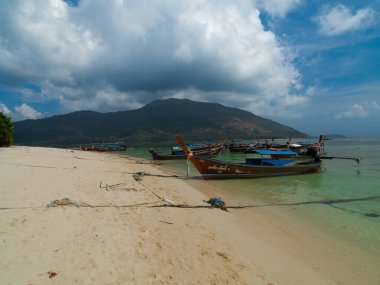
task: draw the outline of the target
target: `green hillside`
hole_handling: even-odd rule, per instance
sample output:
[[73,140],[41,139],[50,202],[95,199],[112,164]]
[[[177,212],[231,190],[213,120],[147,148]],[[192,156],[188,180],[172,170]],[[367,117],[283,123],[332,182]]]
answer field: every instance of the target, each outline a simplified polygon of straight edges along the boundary
[[132,145],[173,142],[175,134],[179,133],[187,140],[208,141],[230,139],[242,139],[306,137],[307,135],[292,128],[239,109],[226,107],[220,104],[197,102],[185,99],[167,99],[154,101],[137,110],[106,113],[101,113],[90,111],[81,111],[42,119],[21,121],[14,124],[15,134],[15,143],[21,145],[57,146],[62,145],[117,141]]

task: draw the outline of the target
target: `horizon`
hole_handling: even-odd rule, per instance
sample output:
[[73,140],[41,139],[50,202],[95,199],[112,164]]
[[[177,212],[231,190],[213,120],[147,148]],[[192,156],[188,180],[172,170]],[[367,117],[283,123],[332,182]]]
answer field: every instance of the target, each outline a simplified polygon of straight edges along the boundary
[[342,4],[336,1],[270,0],[208,1],[189,0],[183,1],[156,1],[147,6],[142,3],[129,1],[71,0],[31,1],[0,2],[0,112],[11,117],[14,122],[29,119],[36,119],[83,110],[106,112],[135,110],[155,100],[171,98],[188,99],[200,102],[219,103],[228,107],[237,108],[291,127],[312,136],[317,136],[322,133],[343,135],[347,137],[370,138],[380,137],[380,62],[375,58],[380,58],[380,2],[347,0]]

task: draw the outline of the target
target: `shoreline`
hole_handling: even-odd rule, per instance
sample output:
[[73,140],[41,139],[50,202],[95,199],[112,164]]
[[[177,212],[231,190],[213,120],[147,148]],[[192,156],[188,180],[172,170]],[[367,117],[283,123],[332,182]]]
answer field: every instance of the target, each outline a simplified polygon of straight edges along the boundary
[[[275,217],[262,210],[252,212],[231,210],[226,212],[213,208],[177,208],[165,206],[170,202],[195,206],[202,204],[208,196],[186,179],[172,177],[161,167],[136,158],[80,151],[76,150],[29,147],[20,147],[0,149],[0,179],[2,188],[0,192],[1,226],[0,239],[2,243],[0,281],[5,284],[62,284],[253,284],[345,284],[372,283],[362,275],[369,272],[361,268],[347,268],[344,273],[340,267],[320,266],[324,259],[315,257],[318,246],[311,251],[298,244],[300,237],[279,227],[275,222]],[[78,203],[74,206],[45,207],[52,200],[68,198]],[[139,172],[149,173],[153,176],[141,176],[139,181],[132,176]],[[49,279],[48,271],[57,273],[53,280]],[[332,273],[338,268],[338,273]]]
[[[291,238],[286,243],[293,243],[292,246],[286,245],[286,250],[291,249],[288,253],[294,255],[318,269],[329,274],[333,280],[338,280],[344,284],[356,284],[365,282],[367,284],[377,284],[380,280],[380,274],[377,267],[380,261],[378,256],[373,252],[363,247],[363,244],[353,240],[343,239],[331,230],[328,231],[323,227],[305,217],[295,215],[290,207],[289,210],[274,207],[270,208],[253,207],[255,210],[251,208],[243,209],[229,209],[236,215],[242,216],[239,231],[247,231],[250,236],[257,234],[254,227],[250,221],[254,220],[258,223],[258,215],[266,222]],[[206,180],[200,179],[199,173],[193,168],[190,172],[197,176],[195,179],[190,178],[185,180],[191,187],[209,197],[223,197],[227,207],[232,204],[237,205],[233,195],[229,194],[227,190],[222,190],[210,180]],[[162,166],[171,173],[181,173],[174,169],[173,165],[167,166]],[[273,245],[283,247],[277,240],[273,240]],[[264,241],[267,237],[265,234],[261,237]],[[347,274],[349,268],[350,274]],[[181,172],[185,172],[184,168]]]
[[[326,231],[318,227],[314,224],[309,224],[309,220],[303,217],[295,216],[291,209],[287,210],[283,208],[254,207],[245,209],[229,209],[235,215],[240,217],[237,223],[239,230],[246,233],[252,241],[255,241],[260,244],[268,242],[269,246],[279,251],[273,255],[286,254],[302,261],[302,263],[328,275],[335,284],[376,284],[380,282],[380,274],[378,271],[379,257],[372,252],[365,250],[351,241],[341,239],[330,231]],[[223,196],[228,210],[229,201],[230,197],[234,200],[232,196],[228,196],[225,191],[219,192],[217,186],[213,185],[210,188],[201,184],[208,181],[187,180],[188,183],[206,195],[216,197]],[[270,262],[266,265],[270,268]],[[231,235],[232,240],[235,235]]]

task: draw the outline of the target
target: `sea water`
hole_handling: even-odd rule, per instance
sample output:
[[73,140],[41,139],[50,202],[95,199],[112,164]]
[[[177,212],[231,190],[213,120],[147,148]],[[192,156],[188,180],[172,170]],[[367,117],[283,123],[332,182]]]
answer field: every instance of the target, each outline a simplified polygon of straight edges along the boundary
[[[326,156],[360,158],[360,164],[348,159],[339,159],[323,160],[322,167],[320,173],[267,178],[218,180],[201,181],[199,172],[193,167],[190,168],[190,178],[213,187],[215,195],[221,196],[227,207],[232,205],[249,206],[253,210],[261,207],[265,207],[292,219],[296,219],[330,235],[374,256],[380,256],[380,139],[347,138],[329,140],[325,142]],[[164,166],[180,175],[186,175],[186,160],[177,160],[175,161],[162,161]],[[226,152],[218,155],[217,159],[233,161],[244,161],[248,154]],[[128,155],[152,159],[147,149],[136,148],[128,150]],[[162,153],[169,153],[169,148],[163,148]]]

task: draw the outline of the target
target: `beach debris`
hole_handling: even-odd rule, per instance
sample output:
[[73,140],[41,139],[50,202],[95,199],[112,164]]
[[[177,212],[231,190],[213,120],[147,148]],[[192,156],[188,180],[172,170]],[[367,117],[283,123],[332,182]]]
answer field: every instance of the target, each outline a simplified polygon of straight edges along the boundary
[[47,272],[49,275],[49,279],[51,279],[57,276],[59,274],[53,271],[49,271]]
[[145,173],[143,172],[138,172],[132,175],[134,180],[138,182],[142,181],[142,179],[145,175]]
[[217,197],[219,198],[211,198],[207,201],[203,201],[209,204],[214,207],[219,208],[222,210],[227,211],[227,208],[225,206],[225,202],[221,200],[221,197]]
[[138,191],[138,189],[134,187],[123,187],[126,186],[128,185],[124,183],[120,183],[111,185],[105,184],[107,185],[103,186],[102,185],[101,181],[99,187],[100,188],[106,189],[106,191]]
[[65,206],[75,206],[79,208],[81,205],[75,201],[68,198],[64,198],[59,200],[54,200],[48,203],[46,207],[50,207]]
[[174,205],[175,203],[171,200],[165,197],[163,197],[163,201],[165,201],[167,205]]
[[158,222],[169,224],[174,224],[171,222],[169,222],[161,220]]

